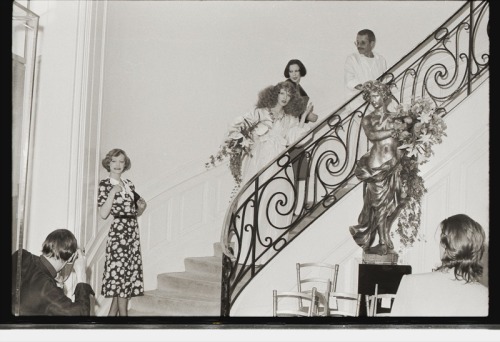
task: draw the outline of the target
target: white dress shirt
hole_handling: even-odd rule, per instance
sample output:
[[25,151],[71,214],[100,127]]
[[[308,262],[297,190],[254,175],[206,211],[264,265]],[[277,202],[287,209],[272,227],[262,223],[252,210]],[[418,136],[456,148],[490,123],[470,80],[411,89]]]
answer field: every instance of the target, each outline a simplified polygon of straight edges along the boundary
[[[386,61],[384,57],[377,53],[373,52],[374,57],[371,58],[357,52],[350,55],[346,58],[344,69],[344,82],[346,94],[346,100],[349,100],[360,91],[354,88],[356,85],[361,84],[370,80],[374,80],[381,76],[387,69]],[[350,106],[353,110],[363,102],[361,98]]]

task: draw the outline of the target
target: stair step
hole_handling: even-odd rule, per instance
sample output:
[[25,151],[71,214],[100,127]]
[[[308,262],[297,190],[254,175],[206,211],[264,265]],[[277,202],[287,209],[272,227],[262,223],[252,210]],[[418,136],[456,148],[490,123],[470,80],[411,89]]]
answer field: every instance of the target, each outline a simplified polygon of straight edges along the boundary
[[161,291],[169,291],[186,292],[188,293],[193,292],[206,298],[220,298],[221,285],[221,281],[214,280],[213,276],[192,272],[173,272],[171,273],[165,273],[157,276],[158,284],[157,288]]
[[188,272],[198,272],[202,274],[208,279],[209,278],[215,281],[220,281],[222,272],[222,257],[212,256],[214,257],[189,257],[184,259],[185,269]]
[[131,309],[128,311],[130,316],[207,316],[220,316],[220,298],[210,299],[201,297],[199,293],[188,291],[178,292],[180,291],[171,291],[154,290],[148,291],[142,296],[132,298],[131,303]]
[[[222,246],[220,242],[216,242],[213,244],[214,252],[214,256],[219,257],[221,258],[223,254],[222,251]],[[233,242],[229,245],[234,249],[235,243]]]

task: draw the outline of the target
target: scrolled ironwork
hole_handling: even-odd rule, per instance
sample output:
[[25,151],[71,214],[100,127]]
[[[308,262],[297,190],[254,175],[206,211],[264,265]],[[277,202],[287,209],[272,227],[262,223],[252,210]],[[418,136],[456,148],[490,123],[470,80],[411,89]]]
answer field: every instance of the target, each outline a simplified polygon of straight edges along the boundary
[[[229,316],[231,305],[251,279],[259,272],[307,226],[305,218],[320,215],[332,206],[351,189],[355,164],[361,155],[368,151],[368,143],[363,141],[361,130],[361,120],[368,110],[369,104],[365,102],[354,110],[347,108],[362,95],[358,94],[340,108],[323,119],[306,135],[265,166],[262,170],[245,184],[232,202],[226,214],[221,239],[223,250],[223,265],[221,301],[221,316]],[[489,24],[485,23],[489,8],[488,1],[470,1],[460,8],[443,24],[378,79],[385,83],[390,83],[395,103],[405,103],[416,97],[431,98],[444,116],[448,113],[486,79],[489,65],[489,51],[479,51],[482,44],[489,42]],[[303,165],[307,166],[307,176],[303,184],[296,179],[292,169],[300,169]],[[292,158],[288,152],[301,145],[301,151]]]

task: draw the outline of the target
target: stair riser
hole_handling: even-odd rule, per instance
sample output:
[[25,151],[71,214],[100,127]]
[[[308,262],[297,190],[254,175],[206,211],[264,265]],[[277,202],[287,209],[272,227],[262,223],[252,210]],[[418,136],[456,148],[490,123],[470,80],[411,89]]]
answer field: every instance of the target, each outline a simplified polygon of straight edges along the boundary
[[219,281],[220,283],[222,271],[222,261],[218,264],[200,259],[194,259],[186,258],[184,262],[186,271],[191,272],[199,272],[204,274],[208,276],[214,280],[212,281]]
[[192,292],[196,293],[201,296],[209,298],[220,298],[221,284],[218,282],[208,282],[198,281],[190,279],[186,279],[172,276],[168,274],[158,276],[158,290],[169,290],[167,289],[175,290],[179,292],[184,292],[188,293]]
[[147,314],[147,315],[170,316],[220,316],[220,302],[214,302],[190,301],[185,301],[180,298],[176,299],[153,296],[145,294],[144,296],[134,297],[131,301],[131,310]]
[[[223,256],[221,244],[220,242],[217,242],[213,244],[214,254],[214,256],[221,257]],[[233,241],[230,245],[233,249],[235,248],[235,244]]]
[[222,257],[222,255],[223,255],[221,246],[220,242],[216,242],[218,243],[214,243],[213,246],[214,252],[214,256],[219,257],[223,258]]

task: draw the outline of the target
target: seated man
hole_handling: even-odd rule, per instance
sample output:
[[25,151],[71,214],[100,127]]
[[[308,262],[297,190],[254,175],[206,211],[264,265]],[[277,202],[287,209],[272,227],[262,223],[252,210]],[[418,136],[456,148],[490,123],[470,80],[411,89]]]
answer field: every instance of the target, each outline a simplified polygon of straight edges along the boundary
[[[73,233],[66,229],[57,229],[48,235],[42,246],[42,256],[36,256],[25,250],[17,251],[13,254],[12,261],[13,270],[12,281],[12,304],[14,309],[18,306],[20,315],[88,316],[90,312],[90,295],[95,295],[90,285],[86,283],[86,259],[84,255],[77,247],[77,241]],[[58,273],[65,267],[68,262],[74,262],[73,268],[76,274],[76,280],[77,284],[74,292],[75,298],[74,302],[66,295],[56,280]],[[20,258],[20,269],[17,267]]]

